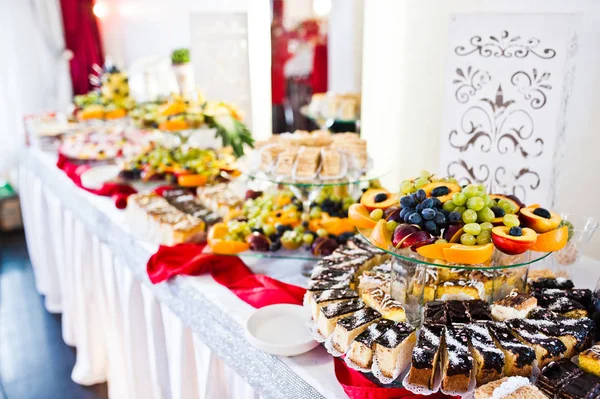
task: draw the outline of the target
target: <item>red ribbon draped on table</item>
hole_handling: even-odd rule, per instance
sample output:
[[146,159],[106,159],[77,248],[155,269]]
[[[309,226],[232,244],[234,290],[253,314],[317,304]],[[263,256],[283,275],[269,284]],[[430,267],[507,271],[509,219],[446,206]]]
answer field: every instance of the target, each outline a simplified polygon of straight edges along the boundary
[[[300,287],[284,283],[264,275],[255,274],[237,257],[202,253],[205,245],[187,243],[171,247],[165,246],[160,246],[158,251],[150,258],[147,264],[147,273],[152,283],[157,284],[177,275],[197,275],[210,273],[214,280],[231,290],[234,294],[247,303],[257,308],[280,303],[301,304],[306,290]],[[335,373],[336,377],[350,399],[381,399],[414,398],[422,397],[402,388],[381,388],[367,378],[361,373],[347,367],[344,361],[338,358],[334,358]],[[445,398],[440,393],[428,397],[432,399]]]
[[111,197],[114,201],[117,208],[122,209],[126,207],[128,196],[137,192],[134,188],[128,185],[108,182],[104,183],[99,189],[92,189],[84,187],[81,182],[81,175],[92,167],[86,164],[78,164],[73,162],[63,155],[59,153],[59,158],[56,165],[60,169],[72,180],[75,185],[87,191],[96,195]]

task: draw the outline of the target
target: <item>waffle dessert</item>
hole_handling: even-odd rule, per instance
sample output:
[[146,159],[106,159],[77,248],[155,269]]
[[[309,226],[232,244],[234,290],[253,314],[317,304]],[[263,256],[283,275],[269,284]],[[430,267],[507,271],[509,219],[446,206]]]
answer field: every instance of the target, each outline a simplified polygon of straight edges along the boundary
[[600,377],[600,345],[595,345],[580,353],[578,357],[579,367],[588,373]]
[[388,378],[395,378],[402,371],[408,367],[416,340],[416,336],[415,329],[407,323],[396,323],[388,329],[375,340],[374,349],[375,360],[382,374]]
[[342,155],[337,149],[331,148],[325,148],[321,150],[322,167],[321,172],[321,176],[328,177],[332,177],[339,176],[342,172]]
[[503,351],[497,348],[492,337],[484,324],[473,323],[464,327],[469,337],[471,350],[474,361],[474,373],[478,386],[498,379],[503,376],[504,363],[505,363]]
[[533,327],[525,326],[523,329],[515,325],[511,325],[513,334],[522,342],[534,349],[535,351],[537,362],[539,367],[542,367],[551,362],[558,360],[563,357],[568,350],[561,340],[546,335],[538,331]]
[[316,175],[317,171],[320,161],[320,157],[321,153],[319,148],[313,147],[302,147],[298,154],[296,159],[295,172],[295,176],[299,178],[312,178]]
[[433,325],[429,326],[422,326],[417,344],[413,349],[411,365],[408,376],[408,383],[412,385],[423,387],[429,389],[433,388],[435,373],[440,354],[444,349],[444,335],[445,327],[440,325]]
[[381,319],[375,323],[368,326],[366,330],[359,334],[351,344],[349,349],[346,355],[351,361],[360,367],[367,369],[371,369],[374,352],[374,348],[375,340],[395,324],[393,321],[385,319]]
[[517,318],[525,318],[529,312],[537,306],[537,299],[530,294],[520,293],[513,291],[509,295],[499,300],[495,301],[491,308],[491,312],[492,316],[495,320],[502,321]]
[[553,398],[557,396],[561,388],[583,374],[583,370],[578,367],[568,359],[564,359],[550,364],[544,367],[536,382],[536,386],[543,392],[550,397]]
[[394,299],[380,288],[367,290],[363,293],[362,298],[368,306],[372,307],[382,314],[383,318],[399,322],[406,321],[406,314],[402,304]]
[[484,286],[481,282],[473,280],[451,280],[438,285],[435,294],[435,298],[444,300],[455,299],[463,300],[468,299],[482,299],[485,297]]
[[338,352],[345,353],[349,348],[353,340],[373,323],[381,319],[381,314],[372,308],[366,307],[349,316],[339,320],[338,321],[335,327],[332,338],[332,345]]
[[454,327],[448,326],[445,331],[445,347],[441,357],[442,383],[441,387],[446,391],[453,392],[467,392],[473,376],[474,364],[473,359],[469,350],[468,337],[468,331]]
[[336,324],[338,320],[349,316],[365,307],[365,305],[363,301],[359,299],[352,299],[352,300],[335,303],[322,307],[317,319],[317,328],[320,334],[327,338],[333,333]]
[[476,389],[474,395],[475,399],[548,399],[537,387],[532,385],[528,378],[516,376],[514,377],[506,377],[486,384]]
[[330,289],[323,291],[308,291],[305,295],[305,304],[310,307],[311,311],[312,319],[316,321],[322,307],[335,303],[352,299],[357,299],[358,295],[355,291],[348,289]]
[[505,362],[503,371],[505,376],[512,376],[516,375],[523,376],[529,376],[532,371],[533,364],[536,359],[536,353],[532,348],[520,342],[517,338],[513,336],[511,332],[504,323],[498,322],[490,322],[485,324],[488,328],[489,332],[498,348],[503,351]]

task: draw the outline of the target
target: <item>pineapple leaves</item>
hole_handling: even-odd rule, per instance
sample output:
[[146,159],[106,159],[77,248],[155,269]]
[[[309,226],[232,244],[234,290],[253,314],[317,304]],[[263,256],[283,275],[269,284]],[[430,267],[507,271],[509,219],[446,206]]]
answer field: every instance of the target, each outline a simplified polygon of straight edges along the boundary
[[217,116],[207,117],[206,120],[210,127],[216,129],[215,137],[220,137],[222,141],[223,146],[231,146],[236,157],[238,158],[244,155],[244,145],[247,145],[253,148],[254,140],[248,128],[241,122],[228,115],[219,115]]

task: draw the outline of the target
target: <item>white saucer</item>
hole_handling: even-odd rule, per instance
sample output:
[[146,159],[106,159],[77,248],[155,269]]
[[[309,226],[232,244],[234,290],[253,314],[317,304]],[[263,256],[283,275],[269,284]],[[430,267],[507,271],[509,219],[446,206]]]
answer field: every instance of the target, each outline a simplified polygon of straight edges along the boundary
[[120,170],[118,166],[114,165],[102,165],[100,166],[95,166],[81,174],[81,183],[83,187],[90,189],[100,189],[103,184],[114,179],[118,176]]
[[318,342],[314,341],[309,330],[306,326],[310,316],[308,310],[302,306],[287,304],[278,304],[264,307],[257,310],[250,316],[246,323],[246,335],[250,343],[257,348],[274,355],[283,356],[295,356],[306,352],[318,346]]

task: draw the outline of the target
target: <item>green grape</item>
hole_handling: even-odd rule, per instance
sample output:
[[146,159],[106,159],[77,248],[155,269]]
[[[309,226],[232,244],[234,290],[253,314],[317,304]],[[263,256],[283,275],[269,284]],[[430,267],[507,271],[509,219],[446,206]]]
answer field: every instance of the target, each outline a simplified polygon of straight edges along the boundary
[[302,237],[303,242],[308,245],[312,244],[313,240],[314,240],[314,236],[311,234],[304,234]]
[[322,212],[320,207],[314,207],[312,208],[311,209],[309,215],[311,219],[317,219],[321,218],[321,216]]
[[397,222],[393,220],[390,220],[386,222],[386,229],[391,232],[393,232],[398,225],[398,223]]
[[508,203],[508,201],[506,199],[502,198],[497,201],[497,205],[500,207],[504,207],[502,206]]
[[480,224],[482,232],[483,231],[491,231],[493,227],[494,227],[492,223],[488,222],[485,222]]
[[409,194],[413,192],[414,190],[414,186],[412,182],[407,180],[401,182],[400,189],[403,194]]
[[416,189],[418,189],[425,185],[429,183],[428,179],[425,179],[419,178],[415,180],[414,185]]
[[520,224],[520,222],[517,216],[515,215],[510,214],[506,214],[503,219],[503,222],[505,226],[512,227],[519,226]]
[[482,245],[487,244],[491,242],[491,232],[488,230],[484,230],[486,231],[482,231],[479,235],[478,234],[476,239],[478,245]]
[[294,228],[294,231],[299,234],[303,234],[305,230],[303,226],[302,225],[298,225],[298,226]]
[[317,232],[316,232],[319,237],[324,237],[328,236],[328,234],[327,230],[326,230],[322,228],[320,229],[318,229]]
[[460,213],[461,215],[468,209],[464,206],[457,206],[454,211]]
[[450,212],[454,211],[457,206],[453,201],[449,200],[450,201],[446,201],[443,205],[443,209],[449,212]]
[[476,222],[477,218],[477,213],[473,210],[468,209],[462,213],[462,220],[466,223],[472,223]]
[[492,202],[492,200],[490,196],[486,194],[481,198],[483,198],[485,206],[488,207],[494,206],[489,204],[493,203]]
[[342,210],[345,212],[347,212],[352,204],[350,204],[344,203],[342,207]]
[[464,205],[466,203],[467,199],[465,195],[465,194],[458,192],[460,193],[454,193],[452,197],[452,201],[455,205],[460,206]]
[[464,233],[470,234],[474,236],[475,236],[481,233],[481,226],[477,223],[468,223],[463,226]]
[[472,197],[467,200],[467,207],[475,211],[479,211],[483,209],[485,205],[484,204],[484,200],[480,197]]
[[516,209],[513,204],[510,203],[510,202],[506,202],[502,204],[501,207],[505,212],[505,214],[514,214],[516,213]]
[[462,192],[468,200],[469,197],[470,198],[478,196],[480,194],[477,186],[472,184],[470,185],[469,185],[462,190]]
[[428,180],[431,175],[428,171],[424,170],[421,170],[420,174],[420,178],[426,180]]
[[265,225],[263,225],[263,233],[267,236],[269,236],[275,233],[275,229],[273,225],[267,224]]
[[370,214],[371,219],[375,220],[376,221],[380,220],[383,216],[383,210],[378,208],[379,209],[374,209]]
[[465,233],[463,235],[462,233],[460,240],[463,245],[472,246],[476,244],[476,239],[473,235]]
[[483,209],[478,212],[478,220],[481,222],[491,222],[494,218],[495,216],[493,211],[488,207],[484,207]]
[[438,239],[434,242],[437,244],[449,243],[448,242],[448,241],[444,239],[440,238],[441,239]]
[[486,186],[483,184],[478,184],[477,186],[478,190],[481,194],[482,196],[486,194],[487,190]]

